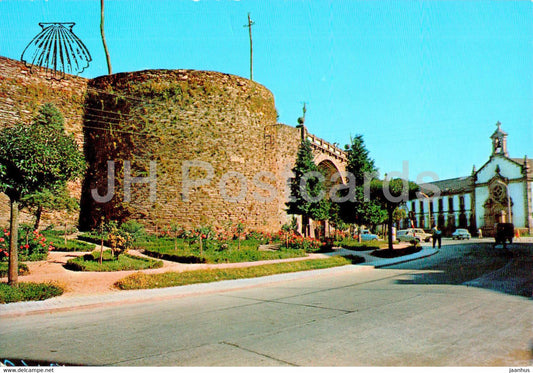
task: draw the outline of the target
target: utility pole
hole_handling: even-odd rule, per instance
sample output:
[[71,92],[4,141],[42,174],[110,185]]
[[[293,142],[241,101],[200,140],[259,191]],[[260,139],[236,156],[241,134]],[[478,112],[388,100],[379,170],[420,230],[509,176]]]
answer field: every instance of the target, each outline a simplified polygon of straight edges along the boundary
[[105,53],[108,69],[108,74],[110,75],[112,74],[112,70],[110,57],[105,37],[104,30],[104,0],[101,0],[101,19],[100,26],[101,36]]
[[248,27],[249,31],[250,47],[250,80],[253,80],[253,52],[252,33],[252,26],[256,23],[251,20],[251,16],[249,12],[248,14],[248,24],[243,26],[244,27]]

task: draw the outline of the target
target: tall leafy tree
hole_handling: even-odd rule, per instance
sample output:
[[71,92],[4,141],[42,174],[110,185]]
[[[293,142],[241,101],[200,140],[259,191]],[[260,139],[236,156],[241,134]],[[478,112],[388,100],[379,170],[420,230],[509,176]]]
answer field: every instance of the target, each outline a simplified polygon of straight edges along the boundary
[[330,202],[327,197],[326,189],[323,181],[323,177],[314,161],[310,142],[307,139],[301,142],[298,152],[295,166],[292,170],[295,176],[291,180],[290,186],[291,192],[291,197],[287,205],[287,212],[290,214],[302,215],[305,222],[309,218],[316,220],[325,220],[329,218],[330,206]]
[[68,181],[82,175],[85,167],[85,160],[73,137],[65,133],[61,114],[52,104],[45,104],[40,110],[38,115],[31,124],[23,124],[12,127],[4,128],[0,133],[0,191],[6,194],[10,201],[10,251],[8,275],[8,283],[16,286],[18,279],[18,253],[17,249],[19,205],[22,199],[29,195],[46,190],[55,190]]
[[385,180],[373,180],[370,184],[370,198],[381,205],[387,212],[388,233],[388,249],[393,250],[392,229],[395,219],[395,211],[408,200],[414,197],[419,188],[418,184],[398,178],[392,179],[390,180],[386,178]]
[[365,183],[369,183],[373,175],[377,175],[377,170],[374,160],[370,157],[370,153],[366,148],[362,135],[357,135],[351,139],[351,144],[346,146],[348,162],[345,170],[354,178],[352,188],[344,190],[344,193],[350,193],[350,197],[347,201],[340,203],[340,214],[344,221],[351,224],[365,225],[370,225],[374,227],[384,221],[385,217],[385,213],[380,204],[365,197]]

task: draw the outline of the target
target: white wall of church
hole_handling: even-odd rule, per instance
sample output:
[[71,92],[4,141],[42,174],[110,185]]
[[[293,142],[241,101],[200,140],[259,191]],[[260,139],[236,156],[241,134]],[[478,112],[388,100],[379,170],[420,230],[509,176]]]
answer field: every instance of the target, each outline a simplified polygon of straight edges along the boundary
[[496,167],[499,166],[500,170],[500,174],[504,177],[510,179],[519,179],[523,177],[520,166],[508,159],[499,156],[495,156],[492,160],[483,167],[477,174],[477,183],[483,183],[487,182],[496,175]]
[[511,199],[513,202],[512,211],[513,217],[512,215],[513,224],[517,227],[525,227],[525,219],[526,215],[524,203],[524,198],[525,192],[524,187],[524,183],[512,183],[508,186]]
[[475,202],[476,224],[478,228],[484,226],[484,208],[483,206],[489,196],[488,188],[485,186],[483,187],[476,187],[474,192],[475,194]]
[[[524,183],[510,183],[508,186],[510,195],[513,202],[512,213],[513,224],[517,227],[525,227],[526,223],[526,214],[524,202]],[[484,208],[483,206],[489,196],[489,192],[487,186],[475,187],[475,197],[476,223],[478,227],[484,226]]]

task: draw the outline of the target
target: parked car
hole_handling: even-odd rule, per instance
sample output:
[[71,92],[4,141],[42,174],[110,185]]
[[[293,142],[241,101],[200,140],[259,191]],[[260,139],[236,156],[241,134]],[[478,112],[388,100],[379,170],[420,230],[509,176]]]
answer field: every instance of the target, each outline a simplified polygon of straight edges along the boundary
[[511,223],[498,223],[496,227],[496,231],[495,238],[496,244],[502,244],[505,246],[507,240],[511,245],[514,237],[514,225]]
[[417,238],[418,237],[419,237],[426,242],[429,242],[431,239],[433,234],[427,233],[421,228],[412,228],[413,231]]
[[452,239],[462,240],[463,239],[471,239],[471,235],[467,229],[456,229],[455,232],[452,233]]
[[378,240],[379,238],[376,234],[372,234],[368,229],[365,229],[361,231],[361,241],[369,241]]
[[411,228],[409,229],[401,230],[397,231],[396,237],[398,241],[413,242],[419,242],[423,241],[427,242],[431,240],[432,235],[427,233],[421,228]]

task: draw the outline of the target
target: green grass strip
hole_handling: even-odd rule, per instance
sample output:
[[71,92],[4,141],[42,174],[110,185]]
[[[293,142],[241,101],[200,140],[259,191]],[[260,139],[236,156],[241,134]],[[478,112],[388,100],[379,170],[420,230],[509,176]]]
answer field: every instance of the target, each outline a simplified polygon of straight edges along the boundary
[[104,259],[101,265],[99,262],[99,252],[95,250],[92,254],[88,254],[77,258],[68,260],[65,268],[76,271],[99,272],[106,272],[130,270],[137,270],[159,268],[163,266],[163,262],[162,261],[136,257],[126,254],[119,255],[118,260],[113,258],[109,251],[104,251]]
[[[27,265],[23,263],[19,263],[18,266],[18,272],[20,276],[28,275],[29,273],[29,269]],[[8,262],[0,262],[0,277],[7,277],[8,275]]]
[[56,285],[49,283],[20,283],[15,286],[11,286],[4,283],[0,283],[0,303],[8,303],[26,301],[30,301],[43,300],[63,294],[63,289]]
[[77,240],[75,239],[68,239],[65,246],[64,236],[63,232],[46,230],[41,232],[45,237],[48,243],[53,243],[54,248],[55,251],[78,252],[87,252],[91,251],[95,249],[95,244]]
[[213,269],[209,269],[180,272],[169,272],[158,274],[153,274],[135,273],[115,283],[116,287],[122,290],[145,289],[160,288],[218,281],[259,277],[277,274],[311,270],[321,269],[363,262],[363,258],[354,256],[350,258],[336,256],[325,259],[315,259],[271,264],[239,268]]

